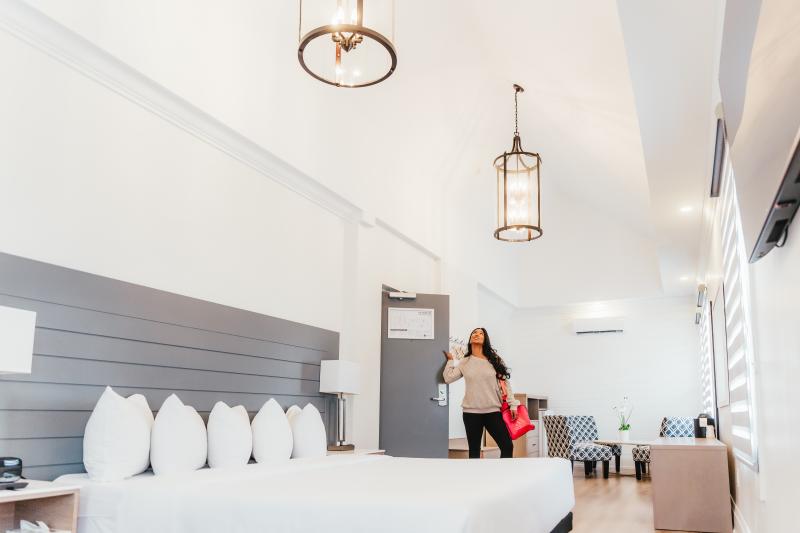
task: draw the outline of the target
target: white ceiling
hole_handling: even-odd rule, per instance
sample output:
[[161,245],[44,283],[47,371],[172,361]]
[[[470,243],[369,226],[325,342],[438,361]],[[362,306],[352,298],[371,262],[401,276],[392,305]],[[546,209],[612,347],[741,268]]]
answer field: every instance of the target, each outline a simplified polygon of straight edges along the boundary
[[[717,2],[641,2],[629,0],[508,0],[489,2],[480,0],[396,1],[398,69],[390,79],[374,87],[353,90],[332,88],[310,78],[297,63],[297,2],[291,1],[142,0],[135,2],[29,0],[34,5],[323,183],[476,275],[480,282],[519,306],[693,292],[702,196],[708,177],[713,124],[711,90]],[[513,82],[527,88],[520,100],[520,129],[524,146],[543,155],[543,239],[523,245],[493,241],[494,198],[493,158],[510,146],[513,129]],[[689,216],[677,212],[682,205],[696,206]],[[688,282],[674,281],[689,274]]]

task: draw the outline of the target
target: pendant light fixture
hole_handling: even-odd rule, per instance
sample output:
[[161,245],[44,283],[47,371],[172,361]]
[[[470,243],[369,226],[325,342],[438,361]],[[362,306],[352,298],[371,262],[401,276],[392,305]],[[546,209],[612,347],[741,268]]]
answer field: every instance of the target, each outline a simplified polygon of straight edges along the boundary
[[394,36],[394,0],[300,0],[300,7],[298,59],[304,70],[313,77],[325,83],[340,87],[354,88],[374,85],[388,78],[396,70],[397,56],[392,41],[386,35]]
[[501,241],[520,242],[530,241],[542,237],[541,216],[541,190],[540,175],[541,159],[538,153],[526,152],[522,147],[518,127],[518,95],[525,90],[520,86],[514,83],[515,129],[511,150],[497,157],[493,162],[496,170],[498,195],[497,200],[497,228],[494,232],[494,237]]

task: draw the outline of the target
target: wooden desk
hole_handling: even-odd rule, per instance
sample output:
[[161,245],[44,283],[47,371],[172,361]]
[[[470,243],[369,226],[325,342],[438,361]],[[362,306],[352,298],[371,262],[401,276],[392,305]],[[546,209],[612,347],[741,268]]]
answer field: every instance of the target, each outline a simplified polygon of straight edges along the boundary
[[[458,438],[454,439],[449,439],[449,443],[448,458],[453,459],[467,459],[469,449],[465,438]],[[500,458],[500,451],[498,447],[494,446],[484,446],[481,447],[480,458]]]
[[649,440],[629,440],[607,439],[597,439],[592,442],[597,444],[610,446],[613,445],[617,445],[624,446],[622,445],[639,446],[648,446],[653,442]]
[[726,445],[716,439],[692,438],[660,438],[650,442],[654,529],[723,533],[732,533],[732,520]]

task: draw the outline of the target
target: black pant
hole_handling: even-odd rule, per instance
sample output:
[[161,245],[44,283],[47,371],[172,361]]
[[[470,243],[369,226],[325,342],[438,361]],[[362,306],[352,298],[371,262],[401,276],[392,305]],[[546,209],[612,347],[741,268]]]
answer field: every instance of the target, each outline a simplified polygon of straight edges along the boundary
[[513,443],[500,411],[490,413],[480,414],[463,412],[463,418],[469,449],[469,459],[480,458],[481,443],[484,426],[500,448],[501,454],[501,458],[511,458],[513,455]]

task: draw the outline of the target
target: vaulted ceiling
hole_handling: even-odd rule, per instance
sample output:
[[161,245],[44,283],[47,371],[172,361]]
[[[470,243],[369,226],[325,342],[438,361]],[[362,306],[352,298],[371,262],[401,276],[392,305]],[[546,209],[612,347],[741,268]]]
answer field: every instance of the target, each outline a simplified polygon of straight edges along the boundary
[[[331,188],[477,276],[481,282],[514,304],[525,307],[592,300],[693,292],[702,198],[707,184],[713,140],[713,83],[720,2],[608,0],[396,1],[398,69],[392,77],[377,86],[353,90],[332,88],[310,78],[296,62],[298,3],[291,1],[146,0],[153,5],[144,10],[141,2],[29,0],[33,5]],[[543,239],[525,244],[498,243],[492,239],[495,186],[491,160],[510,146],[513,129],[513,82],[527,88],[520,100],[520,128],[524,146],[543,155]]]

